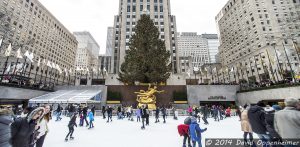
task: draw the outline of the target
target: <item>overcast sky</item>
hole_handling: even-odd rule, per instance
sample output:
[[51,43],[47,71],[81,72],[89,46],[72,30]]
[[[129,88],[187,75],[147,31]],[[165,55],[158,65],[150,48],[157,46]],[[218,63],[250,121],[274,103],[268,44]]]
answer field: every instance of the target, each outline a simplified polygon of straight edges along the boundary
[[[113,22],[114,16],[118,14],[119,0],[38,0],[70,31],[70,32],[79,31],[89,31],[95,39],[100,46],[100,53],[105,53],[106,45],[107,27],[113,26]],[[177,32],[198,32],[198,34],[209,33],[217,33],[216,26],[214,19],[215,17],[228,0],[171,0],[171,14],[176,16],[177,24]]]

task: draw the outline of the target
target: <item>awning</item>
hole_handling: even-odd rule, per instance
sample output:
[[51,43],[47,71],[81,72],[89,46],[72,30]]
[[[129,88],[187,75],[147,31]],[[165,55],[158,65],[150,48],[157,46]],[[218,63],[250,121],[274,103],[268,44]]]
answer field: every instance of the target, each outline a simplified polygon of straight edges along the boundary
[[44,95],[34,98],[29,100],[29,103],[100,103],[102,98],[102,91],[100,90],[61,90],[54,92]]

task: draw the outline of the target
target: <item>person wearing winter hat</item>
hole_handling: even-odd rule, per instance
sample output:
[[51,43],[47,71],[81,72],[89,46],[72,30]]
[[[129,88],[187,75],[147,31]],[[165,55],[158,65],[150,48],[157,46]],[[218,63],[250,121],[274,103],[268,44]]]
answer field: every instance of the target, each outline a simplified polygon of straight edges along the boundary
[[283,139],[293,139],[291,138],[299,139],[300,137],[300,113],[296,108],[299,104],[299,100],[295,98],[287,98],[286,100],[285,98],[285,103],[286,107],[282,110],[275,113],[274,120],[274,125],[275,129],[278,133]]
[[281,141],[281,137],[279,135],[276,131],[274,127],[274,116],[275,112],[274,108],[268,105],[265,109],[266,114],[265,115],[265,119],[267,132],[268,132],[270,137],[270,141],[274,142],[279,141]]
[[202,133],[206,131],[207,129],[208,128],[201,129],[199,124],[197,123],[197,119],[194,117],[192,117],[191,120],[191,124],[189,126],[189,130],[190,136],[192,140],[193,147],[196,147],[196,143],[198,143],[198,146],[201,147],[202,147],[201,138],[202,140],[201,133]]
[[36,123],[42,116],[44,112],[44,108],[43,107],[39,107],[32,111],[27,117],[23,118],[21,117],[16,119],[11,125],[11,136],[10,143],[11,143],[13,147],[28,147],[34,145],[34,140],[36,135],[37,136],[38,135],[32,132],[37,132],[34,130],[38,130],[38,128],[35,128],[36,124]]

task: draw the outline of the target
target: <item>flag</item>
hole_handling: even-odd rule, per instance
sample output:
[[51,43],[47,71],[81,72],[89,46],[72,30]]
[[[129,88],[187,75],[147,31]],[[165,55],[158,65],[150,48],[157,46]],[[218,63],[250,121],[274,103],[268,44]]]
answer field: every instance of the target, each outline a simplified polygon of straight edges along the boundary
[[86,74],[90,75],[89,74],[89,70],[90,69],[86,68]]
[[33,62],[34,55],[32,52],[31,55],[30,53],[28,58],[32,64],[34,61]]
[[10,43],[9,45],[5,52],[5,56],[7,57],[11,55],[11,52],[12,48]]
[[234,67],[232,67],[230,71],[230,72],[234,72]]
[[22,71],[23,63],[18,63],[20,64],[17,64],[16,68],[16,72],[20,72],[19,71],[21,72]]
[[199,68],[198,67],[194,67],[193,70],[197,72],[198,70],[199,72]]
[[43,65],[47,64],[46,63],[46,59],[43,59]]
[[3,39],[1,39],[0,42],[0,47],[1,47]]
[[28,58],[29,57],[29,53],[27,49],[26,52],[25,51],[24,56],[26,56]]
[[76,67],[77,72],[78,71],[82,69],[80,67]]
[[72,73],[72,69],[70,67],[69,71],[69,75],[70,75],[74,74]]
[[93,66],[92,70],[94,74],[95,73],[96,75],[97,71]]
[[40,57],[37,64],[38,68],[40,65],[40,61],[41,63]]
[[216,67],[214,67],[213,72],[216,72]]
[[52,68],[51,62],[48,60],[47,65],[48,67]]
[[276,49],[276,53],[279,58],[281,55],[281,53],[277,50]]
[[11,65],[9,65],[6,70],[5,73],[9,73],[10,69],[11,69]]
[[208,70],[206,66],[204,69],[207,73]]
[[21,49],[20,47],[17,51],[16,59],[17,58],[21,58],[19,59],[23,58],[21,53]]
[[189,78],[190,77],[191,77],[190,69],[189,68],[187,72],[186,72]]
[[66,68],[64,68],[65,72],[65,76],[68,76],[68,72]]
[[108,74],[105,67],[104,66],[103,71],[104,71],[107,76]]
[[51,65],[53,67],[51,68],[57,69],[57,65],[56,67],[57,63],[56,65],[53,61]]

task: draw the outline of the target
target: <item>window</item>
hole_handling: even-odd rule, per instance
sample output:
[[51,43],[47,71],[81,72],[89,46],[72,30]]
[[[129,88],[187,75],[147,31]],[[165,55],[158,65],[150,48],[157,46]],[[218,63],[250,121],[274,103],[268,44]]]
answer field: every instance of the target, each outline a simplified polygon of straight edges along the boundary
[[127,6],[127,12],[130,12],[130,6]]
[[155,13],[156,12],[158,12],[158,6],[154,6]]
[[163,12],[163,6],[160,6],[160,12]]

